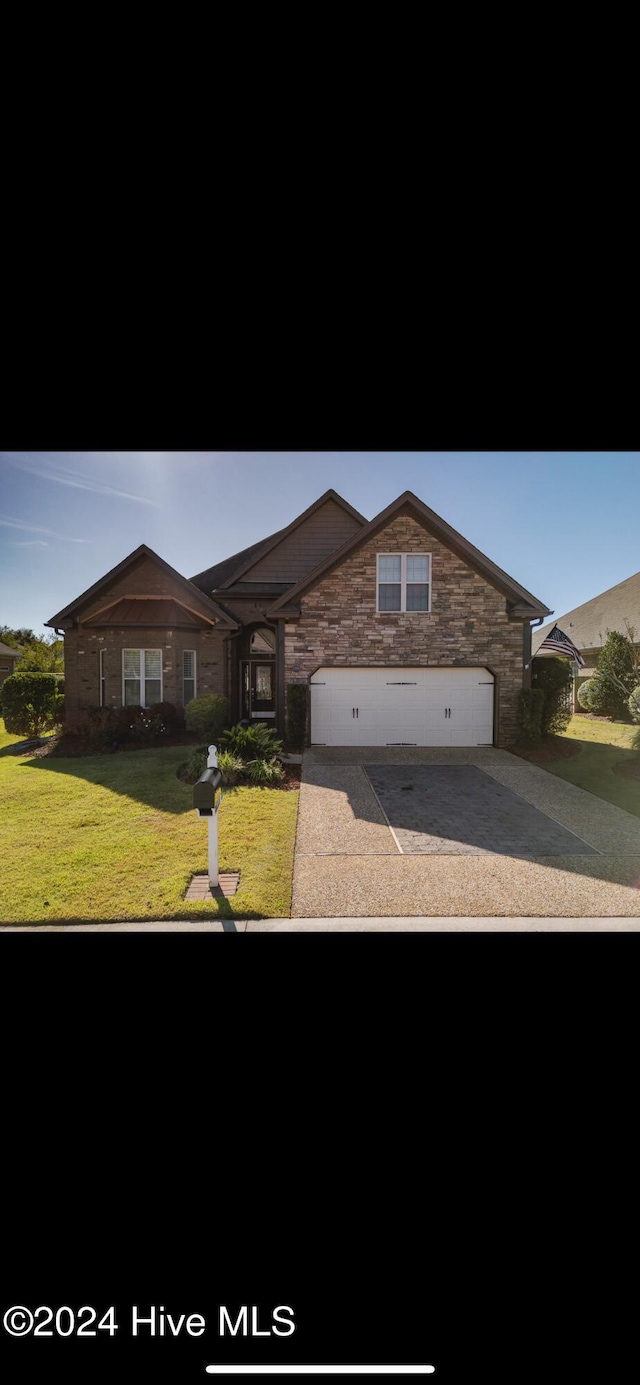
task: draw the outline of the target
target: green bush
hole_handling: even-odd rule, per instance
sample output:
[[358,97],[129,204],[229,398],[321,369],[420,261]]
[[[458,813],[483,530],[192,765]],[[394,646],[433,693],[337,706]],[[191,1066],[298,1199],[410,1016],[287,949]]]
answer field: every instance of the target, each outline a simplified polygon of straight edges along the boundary
[[276,760],[255,759],[244,764],[244,768],[247,779],[251,784],[268,786],[280,782],[284,776],[283,766]]
[[44,730],[49,730],[59,722],[65,701],[58,696],[56,679],[54,673],[14,673],[6,678],[2,686],[2,709],[6,730],[11,733],[28,737],[40,736]]
[[244,727],[241,722],[221,734],[220,741],[221,748],[238,756],[243,761],[270,759],[283,751],[283,742],[278,738],[275,728],[260,722],[256,722]]
[[[244,776],[246,768],[245,763],[237,757],[227,752],[220,752],[217,757],[223,785],[229,787],[238,783]],[[208,747],[204,746],[193,749],[186,763],[185,772],[190,783],[195,783],[207,767],[208,753]]]
[[523,689],[518,693],[517,719],[518,733],[518,742],[525,746],[533,746],[540,741],[542,733],[542,720],[545,697],[544,691],[540,688],[533,688]]
[[286,715],[288,740],[293,745],[302,747],[306,744],[307,728],[308,686],[304,684],[288,683],[286,689]]
[[246,767],[244,761],[232,753],[227,751],[221,751],[218,755],[218,767],[220,768],[222,776],[222,784],[225,786],[233,786],[243,779]]
[[593,704],[598,701],[597,692],[598,692],[597,683],[595,688],[593,679],[587,679],[585,683],[580,683],[578,690],[578,704],[582,707],[584,712],[593,712],[594,708]]
[[208,753],[208,748],[204,746],[193,749],[190,753],[186,763],[185,770],[186,775],[190,783],[195,783],[204,771],[207,765]]
[[222,731],[229,723],[229,702],[227,698],[221,695],[213,694],[204,694],[193,699],[187,703],[184,712],[185,722],[187,731],[200,737],[209,744],[215,743],[217,745]]
[[88,750],[116,749],[123,746],[158,745],[183,728],[183,714],[170,702],[162,702],[145,709],[138,705],[119,707],[88,707],[86,725],[77,728],[75,733],[86,740]]
[[630,639],[616,631],[610,631],[599,656],[596,672],[592,681],[597,685],[595,695],[600,707],[592,706],[591,711],[602,710],[602,714],[618,719],[628,717],[628,700],[637,682],[638,672],[635,649]]
[[640,683],[633,690],[629,698],[628,704],[628,708],[633,722],[640,723]]
[[544,701],[541,720],[541,736],[562,733],[568,725],[572,715],[571,708],[566,695],[572,684],[572,676],[570,664],[566,658],[541,657],[533,660],[532,673],[532,688],[541,688],[544,694]]

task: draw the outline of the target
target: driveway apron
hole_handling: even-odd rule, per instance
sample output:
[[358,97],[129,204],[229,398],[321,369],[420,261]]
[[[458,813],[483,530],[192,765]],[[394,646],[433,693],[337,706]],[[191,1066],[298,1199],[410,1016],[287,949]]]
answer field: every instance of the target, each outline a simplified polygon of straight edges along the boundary
[[460,916],[521,917],[640,917],[640,819],[515,756],[497,749],[314,747],[304,754],[294,871],[292,918]]

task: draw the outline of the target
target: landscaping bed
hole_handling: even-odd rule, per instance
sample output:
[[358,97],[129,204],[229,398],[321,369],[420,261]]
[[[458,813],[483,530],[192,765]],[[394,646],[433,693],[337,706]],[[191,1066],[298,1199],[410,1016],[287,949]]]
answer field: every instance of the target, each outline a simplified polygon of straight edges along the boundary
[[[284,774],[282,780],[271,785],[265,786],[270,790],[299,790],[300,786],[300,771],[301,767],[298,765],[283,765]],[[176,772],[179,779],[184,783],[193,786],[193,781],[185,764],[180,765]],[[224,790],[229,793],[229,788]]]

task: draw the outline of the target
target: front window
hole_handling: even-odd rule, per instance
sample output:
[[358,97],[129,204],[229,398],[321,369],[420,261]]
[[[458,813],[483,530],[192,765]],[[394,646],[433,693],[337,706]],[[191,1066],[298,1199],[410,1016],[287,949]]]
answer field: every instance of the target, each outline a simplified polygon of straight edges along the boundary
[[183,674],[183,705],[186,706],[188,702],[196,696],[196,652],[192,650],[184,650],[182,658],[183,666],[182,670]]
[[123,654],[123,706],[138,705],[145,707],[162,702],[162,650],[144,650],[124,649]]
[[382,612],[429,612],[431,579],[430,566],[430,554],[379,554],[377,560],[377,611]]

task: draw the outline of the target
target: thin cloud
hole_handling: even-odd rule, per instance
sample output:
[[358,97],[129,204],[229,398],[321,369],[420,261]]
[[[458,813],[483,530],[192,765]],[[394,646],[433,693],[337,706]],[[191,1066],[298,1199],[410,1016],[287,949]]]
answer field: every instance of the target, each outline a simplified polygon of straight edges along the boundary
[[0,515],[0,526],[2,526],[18,530],[43,534],[60,542],[66,542],[86,544],[91,542],[91,540],[63,536],[46,527],[29,522],[19,521],[7,516]]
[[45,547],[49,546],[47,541],[41,540],[19,541],[8,540],[11,546],[28,547],[33,547],[38,546]]
[[96,494],[110,496],[151,506],[156,508],[160,508],[159,502],[152,498],[125,491],[91,479],[70,469],[58,466],[54,468],[45,468],[26,460],[21,456],[8,456],[4,454],[7,461],[21,470],[27,472],[47,481],[51,481],[74,488],[85,490]]

